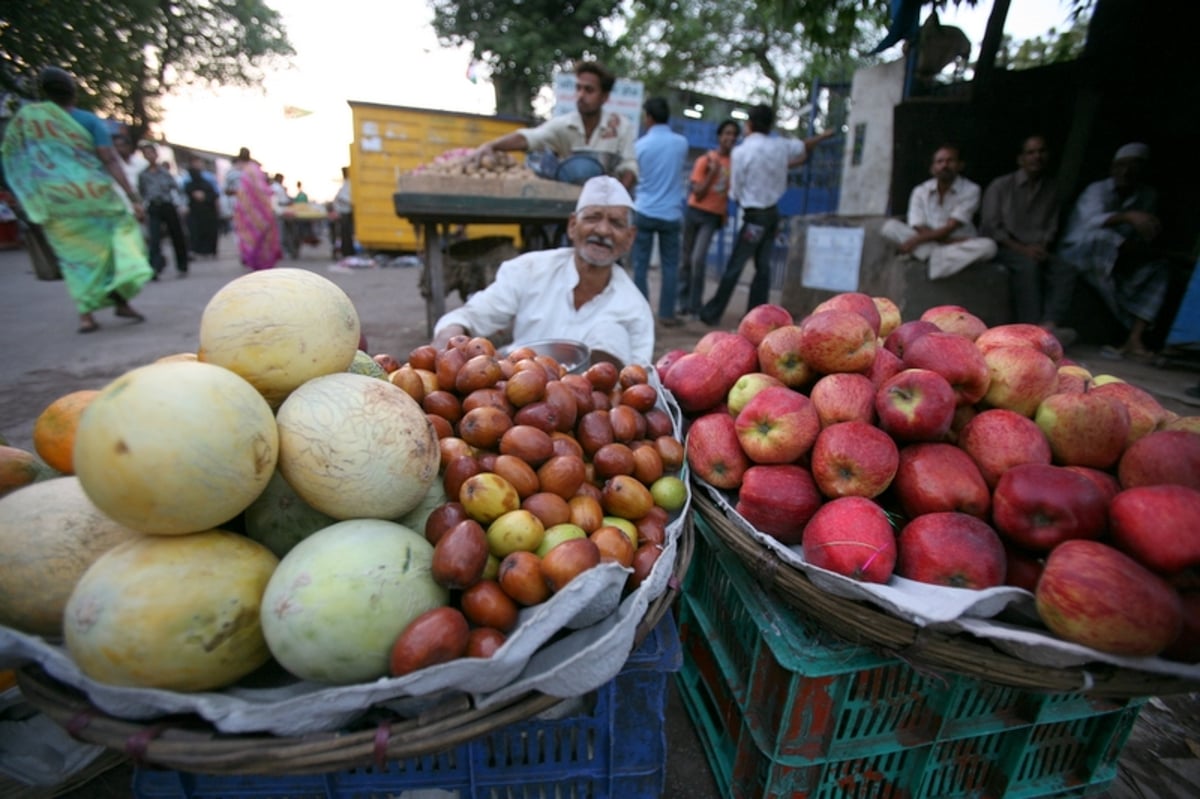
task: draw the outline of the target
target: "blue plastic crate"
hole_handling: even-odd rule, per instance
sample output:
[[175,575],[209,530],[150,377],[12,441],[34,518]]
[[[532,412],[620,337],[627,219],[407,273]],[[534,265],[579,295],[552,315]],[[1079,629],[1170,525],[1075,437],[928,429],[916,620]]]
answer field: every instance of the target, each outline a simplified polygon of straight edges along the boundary
[[1116,776],[1117,759],[1141,708],[1141,701],[1116,701],[1071,694],[1048,694],[995,685],[957,675],[919,672],[905,663],[827,635],[757,585],[734,554],[718,540],[701,517],[697,524],[697,545],[679,608],[685,660],[678,681],[683,702],[700,734],[722,794],[734,797],[824,797],[844,799],[1082,796],[1101,790]]
[[280,799],[344,799],[395,796],[405,791],[436,788],[460,799],[493,799],[500,796],[527,799],[631,799],[659,797],[664,789],[666,748],[665,720],[667,676],[681,667],[681,655],[678,632],[670,612],[631,656],[617,677],[588,696],[585,712],[555,720],[532,719],[507,726],[442,753],[389,762],[384,770],[368,767],[314,775],[253,776],[207,775],[146,768],[135,769],[132,793],[142,799],[175,798],[214,799],[249,797]]

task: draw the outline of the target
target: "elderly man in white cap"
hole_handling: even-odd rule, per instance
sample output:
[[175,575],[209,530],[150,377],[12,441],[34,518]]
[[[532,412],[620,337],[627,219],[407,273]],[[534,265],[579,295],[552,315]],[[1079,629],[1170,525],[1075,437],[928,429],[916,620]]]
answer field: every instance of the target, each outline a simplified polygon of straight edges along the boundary
[[649,364],[654,354],[654,318],[647,301],[617,261],[630,250],[636,233],[632,218],[633,198],[618,180],[604,175],[585,182],[566,230],[572,247],[526,253],[502,264],[491,286],[471,296],[466,304],[443,315],[435,325],[433,345],[442,349],[452,336],[463,334],[489,337],[507,330],[516,344],[544,339],[575,339],[590,346],[593,360],[609,360],[619,364]]
[[1169,275],[1167,263],[1153,255],[1149,245],[1159,235],[1161,224],[1155,213],[1156,192],[1145,183],[1150,149],[1143,143],[1130,143],[1119,148],[1114,156],[1109,177],[1091,184],[1081,193],[1070,215],[1059,249],[1059,255],[1075,266],[1081,276],[1097,290],[1110,310],[1129,332],[1120,348],[1107,347],[1102,351],[1109,357],[1150,358],[1143,336],[1165,301]]

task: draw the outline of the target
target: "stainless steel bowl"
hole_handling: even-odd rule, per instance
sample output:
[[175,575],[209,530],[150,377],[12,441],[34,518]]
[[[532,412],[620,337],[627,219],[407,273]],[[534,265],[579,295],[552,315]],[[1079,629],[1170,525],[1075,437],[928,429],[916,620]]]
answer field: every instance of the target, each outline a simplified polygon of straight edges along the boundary
[[548,339],[530,342],[517,342],[501,349],[501,354],[506,355],[520,348],[528,348],[538,355],[545,355],[551,357],[569,372],[580,373],[590,365],[590,348],[585,344],[579,341],[566,339]]

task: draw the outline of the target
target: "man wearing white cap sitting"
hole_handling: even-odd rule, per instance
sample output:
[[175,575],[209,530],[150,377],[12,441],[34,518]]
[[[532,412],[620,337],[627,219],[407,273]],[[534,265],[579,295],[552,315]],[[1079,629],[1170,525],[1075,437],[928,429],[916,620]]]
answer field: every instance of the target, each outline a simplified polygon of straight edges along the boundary
[[1081,193],[1070,215],[1059,249],[1059,255],[1075,266],[1081,276],[1097,290],[1110,310],[1129,331],[1121,348],[1105,348],[1108,355],[1144,359],[1151,356],[1143,340],[1144,332],[1157,315],[1165,299],[1169,279],[1168,264],[1151,253],[1149,245],[1159,234],[1162,225],[1155,214],[1156,192],[1145,183],[1150,150],[1144,143],[1130,143],[1119,148],[1114,156],[1109,177],[1091,184]]
[[585,182],[566,230],[572,247],[526,253],[500,265],[494,283],[469,298],[465,305],[443,315],[435,325],[433,344],[441,350],[454,335],[490,336],[510,330],[514,344],[547,339],[574,339],[589,345],[593,360],[608,360],[621,364],[649,364],[654,354],[654,318],[647,301],[617,261],[630,251],[636,232],[632,218],[633,201],[625,187],[615,178],[600,175]]

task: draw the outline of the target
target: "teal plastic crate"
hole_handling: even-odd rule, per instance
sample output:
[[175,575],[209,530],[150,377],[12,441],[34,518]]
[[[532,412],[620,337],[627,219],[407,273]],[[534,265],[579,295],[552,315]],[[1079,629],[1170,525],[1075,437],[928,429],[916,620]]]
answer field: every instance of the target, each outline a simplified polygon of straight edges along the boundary
[[761,588],[700,517],[696,549],[679,607],[685,660],[678,681],[683,701],[699,731],[722,793],[736,797],[838,797],[842,799],[1081,796],[1101,790],[1116,776],[1116,763],[1142,703],[1019,690],[954,675],[918,671],[903,662],[828,635]]
[[561,719],[525,721],[513,724],[441,753],[389,762],[384,770],[368,767],[314,775],[250,776],[196,774],[143,767],[135,769],[132,794],[143,799],[233,799],[240,796],[261,799],[361,799],[394,796],[421,789],[440,789],[447,799],[497,799],[501,797],[533,799],[658,799],[664,790],[666,746],[665,725],[667,674],[678,671],[682,659],[678,632],[670,612],[631,656],[617,677],[588,696],[585,711]]

